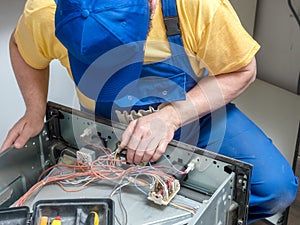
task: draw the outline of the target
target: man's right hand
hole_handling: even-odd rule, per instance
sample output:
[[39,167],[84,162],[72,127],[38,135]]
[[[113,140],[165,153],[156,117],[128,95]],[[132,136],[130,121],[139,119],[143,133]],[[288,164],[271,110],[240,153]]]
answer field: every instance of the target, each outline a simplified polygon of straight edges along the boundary
[[26,114],[10,129],[6,138],[1,147],[0,152],[10,147],[10,146],[14,146],[16,148],[22,148],[30,138],[36,136],[42,129],[44,124],[44,120],[43,117],[38,118],[34,115]]

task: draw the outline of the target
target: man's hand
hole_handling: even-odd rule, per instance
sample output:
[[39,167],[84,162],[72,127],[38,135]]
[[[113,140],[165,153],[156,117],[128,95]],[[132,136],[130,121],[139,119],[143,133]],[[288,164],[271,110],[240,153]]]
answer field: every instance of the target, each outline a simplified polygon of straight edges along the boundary
[[8,148],[13,145],[16,148],[21,148],[25,145],[29,138],[36,136],[42,129],[44,124],[43,117],[38,117],[32,114],[27,113],[11,128],[6,138],[1,147],[0,152]]
[[1,147],[0,152],[12,145],[16,148],[22,148],[31,136],[32,137],[36,135],[42,130],[44,122],[44,117],[46,110],[49,76],[49,66],[43,69],[36,69],[27,64],[20,53],[17,45],[14,38],[14,33],[13,33],[10,40],[10,53],[11,61],[15,76],[22,94],[26,107],[26,111],[24,115],[11,129],[8,134],[4,142]]
[[160,110],[156,112],[146,116],[137,119],[130,122],[130,123],[125,131],[122,136],[122,140],[120,146],[122,148],[127,148],[127,161],[131,163],[136,163],[152,161],[153,162],[158,160],[166,150],[168,143],[173,139],[174,133],[180,126],[179,118],[175,110],[172,105],[168,105]]

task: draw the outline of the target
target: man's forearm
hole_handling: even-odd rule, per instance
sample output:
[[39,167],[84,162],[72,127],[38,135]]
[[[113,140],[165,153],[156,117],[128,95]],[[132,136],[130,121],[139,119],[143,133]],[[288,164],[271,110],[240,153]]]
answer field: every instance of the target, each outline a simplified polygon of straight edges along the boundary
[[46,106],[48,89],[49,75],[49,68],[41,69],[42,70],[35,69],[31,67],[25,62],[20,53],[14,39],[13,34],[10,40],[10,56],[12,65],[15,75],[17,81],[26,105],[26,113],[30,113],[37,116],[42,117],[45,115]]
[[13,145],[16,148],[21,148],[25,145],[29,138],[35,136],[41,131],[43,127],[46,108],[47,96],[48,90],[49,72],[49,68],[38,70],[31,67],[25,62],[20,53],[14,39],[12,34],[9,47],[10,51],[11,61],[15,76],[22,94],[24,100],[26,105],[26,111],[24,115],[18,120],[10,130],[7,135],[7,136],[0,149],[2,151]]
[[185,101],[174,102],[161,110],[164,111],[170,115],[176,115],[174,122],[178,128],[221,107],[230,102],[238,96],[255,80],[256,74],[256,63],[254,58],[248,65],[244,67],[237,71],[230,73],[226,74],[222,74],[215,76],[209,76],[201,79],[199,83],[187,93],[187,97]]

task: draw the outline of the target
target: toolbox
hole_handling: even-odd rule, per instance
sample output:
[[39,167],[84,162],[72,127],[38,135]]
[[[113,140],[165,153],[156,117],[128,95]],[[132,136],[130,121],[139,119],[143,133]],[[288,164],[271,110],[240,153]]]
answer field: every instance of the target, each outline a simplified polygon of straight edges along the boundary
[[29,208],[24,206],[25,207],[20,207],[1,209],[0,212],[0,224],[3,225],[26,225],[28,221],[29,215]]
[[[15,208],[16,202],[36,184],[41,173],[50,167],[58,164],[62,157],[66,162],[79,159],[88,161],[98,156],[97,151],[83,141],[82,137],[87,134],[92,142],[94,138],[106,148],[117,149],[120,138],[126,126],[88,113],[83,112],[52,102],[48,102],[44,129],[39,135],[29,140],[23,149],[17,149],[9,148],[0,154],[0,205],[1,209],[0,216],[0,225],[9,224],[25,224],[36,225],[38,218],[45,216],[52,219],[59,215],[63,224],[80,225],[78,217],[79,210],[85,215],[96,207],[100,210],[100,224],[152,225],[156,224],[169,225],[177,224],[228,225],[246,225],[249,205],[249,187],[252,169],[252,165],[177,141],[171,141],[163,157],[154,164],[159,167],[171,167],[177,171],[184,171],[193,163],[193,168],[189,173],[184,175],[172,174],[178,183],[175,182],[167,185],[174,191],[169,193],[169,199],[160,199],[161,195],[154,190],[152,194],[147,196],[136,188],[136,183],[119,188],[118,194],[111,194],[116,185],[100,181],[88,186],[78,192],[66,193],[60,186],[54,183],[47,184],[24,202],[23,206]],[[189,211],[173,205],[177,202],[194,209]],[[72,222],[69,223],[63,222],[64,218]],[[128,164],[121,165],[127,168]],[[91,132],[86,132],[87,128]]]
[[9,208],[0,210],[0,225],[45,225],[56,224],[53,222],[59,218],[59,223],[63,225],[87,225],[94,224],[90,221],[91,215],[96,214],[98,219],[97,225],[109,225],[114,224],[114,205],[112,199],[58,199],[56,200],[41,200],[35,203],[33,207],[33,211],[31,213],[29,207],[26,206]]

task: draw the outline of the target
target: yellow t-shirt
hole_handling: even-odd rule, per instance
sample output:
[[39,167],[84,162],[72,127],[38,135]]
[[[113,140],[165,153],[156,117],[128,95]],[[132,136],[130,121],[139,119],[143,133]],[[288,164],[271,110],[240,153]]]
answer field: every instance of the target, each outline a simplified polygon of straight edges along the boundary
[[[259,49],[259,45],[253,39],[245,30],[242,26],[234,10],[228,0],[177,0],[177,5],[179,20],[183,43],[195,73],[201,76],[204,67],[209,70],[210,75],[216,75],[234,71],[248,64]],[[20,53],[28,65],[37,69],[41,69],[46,68],[53,59],[58,59],[64,67],[66,67],[71,77],[72,76],[68,59],[67,51],[55,36],[54,18],[56,5],[54,0],[27,0],[24,11],[19,20],[15,32],[15,39]],[[149,33],[145,50],[145,63],[154,62],[170,56],[170,50],[166,35],[160,0],[159,2],[152,21],[152,27]],[[77,89],[78,96],[81,103],[84,107],[93,110],[95,106],[95,102],[85,96]]]

